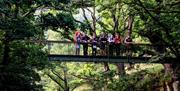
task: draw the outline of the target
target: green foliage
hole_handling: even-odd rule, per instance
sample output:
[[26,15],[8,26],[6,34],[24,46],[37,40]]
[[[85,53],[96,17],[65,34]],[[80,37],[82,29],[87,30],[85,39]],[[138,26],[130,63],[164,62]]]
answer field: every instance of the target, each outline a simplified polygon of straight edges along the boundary
[[110,83],[108,87],[109,87],[110,91],[125,91],[134,90],[140,91],[144,90],[149,91],[155,90],[154,91],[161,88],[165,82],[171,80],[171,77],[169,76],[165,76],[162,72],[161,70],[151,71],[149,71],[153,69],[146,69],[135,73],[123,76],[122,76],[118,79],[117,79]]
[[70,15],[70,14],[62,12],[60,13],[59,13],[54,16],[53,14],[49,13],[42,16],[44,23],[45,26],[55,28],[63,28],[64,29],[69,28],[73,30],[75,29],[75,23],[71,16]]
[[[152,55],[157,55],[151,60],[156,61],[162,61],[166,57],[171,57],[175,55],[178,57],[179,52],[179,48],[174,45],[179,44],[179,33],[180,33],[178,29],[179,25],[179,16],[178,12],[179,7],[175,5],[174,1],[169,2],[165,0],[163,2],[159,2],[156,0],[143,1],[144,0],[113,0],[109,1],[103,0],[95,0],[95,7],[96,5],[97,14],[100,19],[96,21],[96,28],[97,32],[103,31],[112,33],[115,27],[115,20],[118,20],[118,24],[117,31],[124,37],[126,36],[127,24],[127,19],[129,15],[133,15],[134,17],[133,30],[132,37],[138,39],[139,44],[143,42],[155,44],[175,44],[171,47],[167,47],[163,48],[167,51],[161,51],[162,47],[156,47],[152,50],[146,47],[133,47],[133,49],[139,49],[138,54],[144,54],[141,52],[145,51]],[[79,63],[68,65],[69,69],[68,70],[69,75],[74,75],[77,78],[83,80],[82,83],[88,83],[93,90],[102,90],[106,84],[111,91],[117,91],[140,90],[155,90],[152,88],[157,88],[161,87],[164,82],[170,80],[170,77],[166,77],[161,71],[156,72],[152,72],[148,70],[141,71],[134,74],[126,75],[122,77],[118,78],[116,74],[114,68],[111,72],[103,73],[102,70],[103,70],[100,65],[95,64],[82,64]],[[83,21],[80,27],[87,32],[89,28],[87,21]],[[51,24],[53,24],[52,26],[56,28],[65,28],[61,27],[56,27],[58,22],[51,19],[49,20],[53,20]],[[79,5],[82,3],[78,3],[79,7],[77,6],[71,7],[73,10],[83,6]],[[60,49],[67,51],[61,44]],[[73,82],[79,82],[75,78]],[[64,10],[66,14],[68,9]],[[139,1],[142,1],[142,5],[141,4]],[[57,22],[54,25],[53,22]],[[65,22],[66,20],[61,19]],[[61,13],[64,11],[59,11]],[[150,14],[147,12],[149,10]],[[63,69],[62,67],[58,69]],[[75,77],[72,76],[71,79]],[[58,51],[57,49],[54,50]]]
[[[73,14],[77,14],[78,8],[87,8],[95,7],[97,11],[95,11],[100,18],[96,20],[96,28],[97,32],[103,31],[112,33],[116,31],[116,32],[120,32],[122,36],[126,36],[125,31],[127,26],[126,22],[129,15],[134,15],[134,21],[132,37],[135,38],[142,38],[138,41],[142,42],[149,42],[153,44],[171,44],[171,47],[164,47],[165,51],[160,47],[155,47],[154,50],[148,50],[148,48],[142,47],[133,47],[139,49],[137,53],[141,54],[142,50],[149,51],[155,55],[152,60],[155,61],[161,61],[168,57],[174,57],[178,60],[180,52],[179,48],[180,40],[179,23],[180,19],[178,2],[174,0],[150,0],[146,1],[140,0],[113,0],[109,1],[103,0],[83,0],[83,5],[81,0],[12,0],[0,0],[0,60],[2,60],[4,55],[3,53],[5,50],[4,46],[8,46],[10,50],[8,51],[9,57],[9,61],[8,65],[0,65],[0,89],[5,91],[9,90],[20,91],[26,90],[27,91],[38,90],[43,90],[42,85],[38,83],[41,79],[36,72],[46,67],[47,61],[46,53],[42,50],[44,46],[32,43],[26,42],[26,39],[33,38],[33,39],[44,38],[44,29],[50,29],[59,33],[65,38],[72,39],[73,31],[78,26],[73,17]],[[58,85],[58,90],[62,90],[64,86],[65,73],[67,77],[67,85],[71,90],[81,86],[85,84],[91,87],[95,91],[104,89],[106,86],[111,91],[145,90],[150,91],[160,87],[165,83],[163,82],[169,81],[171,77],[163,74],[160,69],[157,71],[146,69],[139,72],[118,77],[113,67],[111,71],[105,73],[102,72],[103,68],[101,64],[73,63],[68,64],[64,63],[59,64],[55,62],[52,70],[47,72],[49,77]],[[91,26],[87,21],[80,22],[80,28],[85,31],[90,30]],[[60,47],[60,48],[54,48],[57,54],[60,49],[65,51],[65,53],[69,53],[68,48],[64,47],[64,45],[55,45],[52,47]],[[39,14],[40,17],[35,16],[35,11],[40,11],[47,8],[48,13],[42,11],[42,15]],[[70,49],[74,49],[71,45]],[[9,42],[9,45],[4,43]]]
[[37,91],[42,90],[42,85],[37,83],[41,80],[38,73],[37,74],[36,70],[41,70],[46,67],[47,63],[48,65],[47,58],[45,52],[42,51],[40,46],[29,43],[24,42],[20,41],[16,41],[18,42],[13,42],[11,46],[12,49],[10,57],[11,61],[8,66],[6,66],[0,65],[0,73],[1,71],[0,78],[0,89],[4,91],[9,90],[20,91],[18,90],[25,91],[30,91],[32,90]]
[[[23,52],[22,51],[25,53],[13,54],[11,56],[12,62],[7,66],[0,65],[0,73],[1,71],[0,78],[0,86],[1,90],[5,91],[8,90],[12,90],[17,91],[21,90],[22,91],[27,90],[25,91],[38,90],[42,90],[42,88],[41,84],[37,84],[40,80],[39,74],[35,71],[38,70],[39,70],[45,67],[48,63],[46,58],[44,54],[44,52],[40,52],[34,51],[35,55],[33,55],[33,52],[27,51],[29,49],[22,49],[21,50],[17,50],[15,51],[19,51]],[[35,54],[39,54],[42,56],[37,55]],[[19,54],[23,54],[19,56],[18,56]],[[19,52],[15,52],[13,53],[17,53]],[[27,53],[29,54],[24,54]],[[37,57],[39,56],[39,58]]]
[[[43,78],[47,81],[48,78],[52,79],[48,81],[55,83],[54,84],[57,86],[54,86],[54,89],[60,91],[67,89],[72,90],[72,91],[86,82],[82,81],[84,80],[79,79],[74,77],[74,75],[72,75],[72,70],[73,72],[76,70],[72,69],[71,70],[72,64],[60,63],[55,62],[55,64],[53,61],[52,66],[52,67],[46,71],[45,70],[45,75],[47,75],[47,77],[43,76],[41,76],[46,78]],[[48,83],[43,86],[45,86],[50,87],[48,86],[53,85]],[[45,88],[46,91],[49,88]],[[74,63],[73,66],[75,66]],[[70,64],[71,66],[71,67],[69,66]]]
[[1,64],[0,70],[1,68],[0,72],[1,70],[0,79],[0,87],[2,91],[12,91],[10,90],[17,91],[33,91],[31,90],[37,91],[42,90],[42,86],[41,85],[37,85],[36,81],[37,82],[40,81],[39,73],[38,75],[34,70],[33,71],[31,67],[22,65],[15,64],[11,64],[9,65],[5,67],[4,68]]
[[42,50],[43,46],[37,45],[35,45],[31,43],[19,41],[15,42],[13,42],[12,45],[11,49],[12,47],[11,56],[12,60],[16,60],[11,62],[18,65],[20,65],[29,66],[41,69],[45,67],[46,64],[48,64],[47,60],[47,56],[46,56],[47,54],[43,51]]
[[[48,65],[46,54],[44,51],[42,51],[43,46],[37,45],[33,43],[29,43],[27,39],[32,38],[42,38],[43,36],[43,32],[40,28],[39,24],[36,22],[34,14],[36,9],[40,6],[37,2],[38,0],[34,1],[28,0],[21,0],[17,1],[11,0],[6,1],[2,0],[0,2],[1,7],[0,10],[0,55],[1,53],[0,60],[1,64],[0,65],[0,89],[3,91],[12,91],[10,90],[17,91],[36,91],[43,90],[41,85],[39,84],[40,78],[38,72],[37,74],[37,70],[40,70],[44,68],[47,63]],[[8,63],[3,65],[2,61]],[[6,58],[8,59],[3,59]]]
[[42,16],[43,22],[43,26],[53,30],[54,31],[58,32],[59,33],[64,37],[68,39],[73,39],[71,36],[71,31],[74,31],[76,26],[76,23],[75,23],[73,18],[72,17],[69,13],[61,12],[57,13],[56,15],[50,14],[52,13],[45,14]]

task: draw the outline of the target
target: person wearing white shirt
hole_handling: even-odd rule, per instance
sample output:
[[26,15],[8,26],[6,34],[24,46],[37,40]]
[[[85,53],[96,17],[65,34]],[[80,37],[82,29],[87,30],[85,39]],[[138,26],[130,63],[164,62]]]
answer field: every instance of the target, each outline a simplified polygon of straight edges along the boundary
[[109,33],[108,36],[109,49],[108,53],[109,51],[108,55],[109,53],[109,56],[113,56],[114,43],[114,36],[113,35]]

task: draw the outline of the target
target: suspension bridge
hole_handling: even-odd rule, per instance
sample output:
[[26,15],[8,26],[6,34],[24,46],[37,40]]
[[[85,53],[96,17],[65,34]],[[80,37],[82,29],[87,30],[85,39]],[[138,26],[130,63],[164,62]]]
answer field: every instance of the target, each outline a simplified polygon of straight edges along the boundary
[[[47,49],[49,53],[48,56],[48,60],[51,61],[69,62],[100,62],[117,63],[162,63],[159,61],[151,61],[153,55],[151,55],[151,52],[155,51],[155,49],[156,47],[150,44],[143,44],[135,43],[131,45],[132,47],[130,51],[131,53],[131,55],[128,54],[126,46],[122,44],[120,50],[120,55],[116,56],[112,56],[108,55],[108,50],[114,50],[112,49],[108,49],[108,44],[106,45],[107,51],[107,55],[104,56],[100,55],[99,50],[101,49],[97,49],[97,55],[95,56],[93,56],[91,52],[92,52],[91,47],[91,43],[89,43],[89,48],[88,55],[84,56],[83,54],[82,45],[81,46],[81,53],[78,55],[75,54],[75,46],[74,42],[70,41],[63,41],[45,40],[35,40],[37,41],[32,41],[39,44],[43,44],[45,45],[45,49]],[[166,63],[166,61],[163,61],[163,63]],[[159,44],[158,46],[160,46]],[[167,57],[166,59],[168,59]]]

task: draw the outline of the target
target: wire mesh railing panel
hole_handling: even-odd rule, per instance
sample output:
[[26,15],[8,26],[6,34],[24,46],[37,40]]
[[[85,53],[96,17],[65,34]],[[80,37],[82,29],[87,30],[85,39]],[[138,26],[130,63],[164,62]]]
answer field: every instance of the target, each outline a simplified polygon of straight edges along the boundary
[[[84,47],[83,43],[81,43],[77,48],[77,44],[73,42],[65,41],[67,42],[63,41],[47,41],[46,43],[49,53],[49,54],[66,55],[84,55],[93,56],[91,55],[96,56],[102,56],[102,52],[101,53],[102,49],[98,46],[97,45],[96,51],[96,55],[93,55],[93,49],[91,45],[91,43],[89,43],[85,51],[83,47]],[[155,51],[153,46],[148,44],[133,44],[126,46],[128,45],[123,44],[119,45],[117,49],[117,46],[112,46],[110,47],[108,43],[105,45],[105,49],[103,49],[103,50],[105,54],[103,54],[103,56],[124,56],[141,57],[151,57],[153,53],[153,51]],[[85,52],[86,50],[86,54],[84,54]]]
[[[98,61],[113,62],[126,62],[126,63],[135,61],[140,63],[147,62],[152,59],[157,56],[157,52],[162,53],[165,51],[172,51],[169,49],[173,46],[169,45],[159,45],[143,44],[139,44],[135,43],[128,45],[124,44],[120,44],[119,46],[112,45],[110,46],[107,42],[105,45],[105,49],[100,48],[100,46],[101,45],[97,44],[95,55],[93,52],[94,52],[92,45],[92,43],[88,43],[88,45],[86,49],[87,52],[83,52],[85,51],[83,47],[84,47],[84,44],[82,43],[81,42],[77,48],[77,43],[75,43],[71,41],[61,41],[43,40],[33,40],[35,41],[30,41],[37,44],[42,44],[44,47],[44,45],[46,46],[42,49],[48,50],[49,55],[47,56],[51,58],[51,59],[64,60],[75,60],[88,61],[88,60],[92,62],[94,59],[94,62]],[[169,57],[163,57],[167,60],[172,58],[168,56]],[[76,55],[80,55],[81,56],[76,56]],[[157,62],[160,62],[158,59]],[[86,53],[88,54],[83,54]],[[177,47],[179,47],[178,45]]]

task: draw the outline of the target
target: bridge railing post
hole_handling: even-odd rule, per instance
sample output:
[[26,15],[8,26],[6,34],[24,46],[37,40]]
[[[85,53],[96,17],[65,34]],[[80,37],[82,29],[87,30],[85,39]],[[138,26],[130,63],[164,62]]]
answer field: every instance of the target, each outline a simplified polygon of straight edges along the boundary
[[46,42],[47,44],[48,50],[48,54],[51,54],[51,43],[50,42]]

